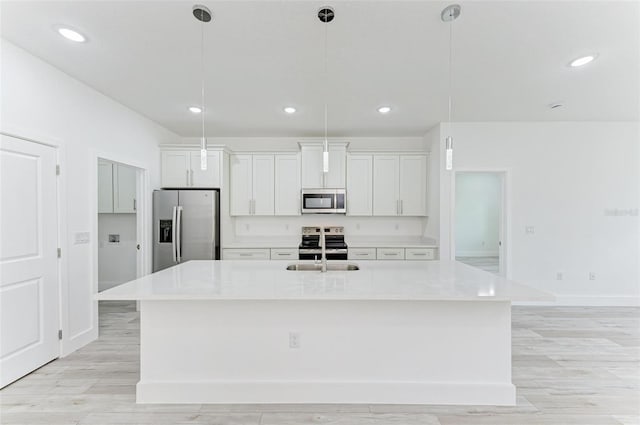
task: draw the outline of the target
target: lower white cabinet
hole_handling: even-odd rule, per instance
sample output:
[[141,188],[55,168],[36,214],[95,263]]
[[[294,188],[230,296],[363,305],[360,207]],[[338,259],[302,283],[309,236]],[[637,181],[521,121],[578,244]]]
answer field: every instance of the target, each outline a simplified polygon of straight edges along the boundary
[[376,248],[348,248],[348,260],[376,260]]
[[376,256],[377,260],[405,260],[405,248],[377,248],[377,252]]
[[270,249],[268,248],[247,249],[243,248],[228,248],[222,250],[222,256],[224,260],[270,260]]
[[434,260],[436,257],[435,248],[405,248],[405,260]]
[[270,253],[271,255],[271,260],[298,260],[298,248],[272,248]]

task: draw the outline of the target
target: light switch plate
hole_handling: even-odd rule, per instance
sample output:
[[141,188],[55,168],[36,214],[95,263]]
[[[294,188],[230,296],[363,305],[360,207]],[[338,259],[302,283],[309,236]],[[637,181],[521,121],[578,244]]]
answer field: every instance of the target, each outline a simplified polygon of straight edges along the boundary
[[78,232],[74,234],[74,243],[75,245],[84,244],[88,244],[90,241],[90,233],[88,232]]

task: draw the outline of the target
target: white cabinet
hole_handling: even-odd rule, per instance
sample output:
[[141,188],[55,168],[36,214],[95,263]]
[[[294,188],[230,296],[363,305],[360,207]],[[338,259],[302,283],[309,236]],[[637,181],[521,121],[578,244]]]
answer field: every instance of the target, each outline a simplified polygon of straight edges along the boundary
[[118,164],[113,164],[113,213],[136,213],[136,171],[134,168]]
[[348,248],[348,260],[376,260],[376,248]]
[[98,213],[136,213],[136,184],[137,180],[135,168],[107,161],[101,160],[98,163]]
[[300,143],[301,148],[302,176],[301,188],[345,188],[346,184],[346,151],[347,143],[329,143],[328,149],[329,155],[329,172],[323,173],[323,147],[322,143],[315,143]]
[[113,213],[113,170],[112,163],[104,161],[98,161],[98,213]]
[[223,260],[270,260],[270,248],[246,249],[237,249],[223,249],[222,254]]
[[162,187],[167,188],[185,188],[189,187],[208,188],[219,188],[221,185],[221,174],[222,156],[220,150],[209,150],[207,153],[207,170],[201,170],[200,155],[200,150],[167,150],[161,152],[161,169]]
[[230,167],[231,171],[230,182],[230,212],[231,216],[254,215],[274,215],[274,155],[266,155],[238,154],[230,156]]
[[426,212],[427,160],[426,155],[373,155],[373,215],[382,216],[425,216]]
[[270,251],[271,256],[271,260],[298,260],[299,257],[298,248],[272,248]]
[[297,154],[276,154],[274,157],[275,164],[274,193],[274,211],[275,215],[300,215],[300,207],[301,203],[300,196],[301,189],[300,180],[300,156]]
[[347,215],[352,216],[370,216],[373,212],[373,159],[372,155],[351,154],[347,158]]
[[376,256],[377,260],[405,260],[405,252],[404,248],[377,248],[377,254]]

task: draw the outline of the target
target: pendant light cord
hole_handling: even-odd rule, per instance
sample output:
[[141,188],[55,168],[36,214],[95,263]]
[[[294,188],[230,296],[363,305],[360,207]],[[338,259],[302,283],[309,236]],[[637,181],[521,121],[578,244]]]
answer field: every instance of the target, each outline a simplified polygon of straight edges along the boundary
[[[205,75],[204,68],[205,70],[204,47],[204,27],[205,23],[204,20],[201,20],[201,110],[201,126],[202,132],[201,149],[206,149],[205,128],[205,117],[204,119],[205,111]],[[200,12],[202,16],[205,12]]]
[[324,38],[324,101],[324,150],[327,151],[328,149],[328,143],[327,139],[328,135],[328,110],[327,103],[328,81],[328,27],[329,23],[325,21]]
[[453,42],[453,33],[454,13],[453,9],[449,12],[451,19],[449,22],[450,27],[449,36],[449,72],[448,109],[449,134],[451,135],[452,131],[452,91],[453,83],[452,85],[453,61],[453,50],[452,46]]

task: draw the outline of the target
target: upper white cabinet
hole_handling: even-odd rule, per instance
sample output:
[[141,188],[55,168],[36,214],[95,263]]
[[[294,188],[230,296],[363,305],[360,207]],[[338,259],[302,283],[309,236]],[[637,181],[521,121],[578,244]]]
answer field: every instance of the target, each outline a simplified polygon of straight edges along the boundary
[[113,164],[113,213],[134,213],[136,210],[136,171],[134,168],[118,164]]
[[98,163],[98,213],[136,213],[136,172],[135,168],[108,161],[100,160]]
[[302,180],[301,184],[302,188],[346,188],[346,151],[347,143],[330,142],[328,147],[329,157],[329,172],[323,173],[323,147],[321,142],[305,142],[300,144],[301,148],[302,176]]
[[113,213],[113,164],[110,162],[100,160],[98,163],[98,213]]
[[426,155],[381,155],[373,155],[373,215],[384,216],[426,216],[427,159]]
[[300,176],[300,154],[275,154],[275,161],[274,204],[275,202],[274,211],[275,215],[300,215],[300,208],[301,204],[300,195],[301,191]]
[[373,212],[373,156],[364,154],[349,154],[347,157],[347,215],[354,216],[371,216]]
[[230,212],[231,216],[252,215],[274,215],[274,155],[266,155],[238,154],[230,156]]
[[161,152],[161,159],[162,187],[167,188],[183,188],[187,187],[210,188],[219,188],[221,184],[222,154],[220,150],[207,150],[207,170],[201,170],[200,155],[200,150],[166,150]]

